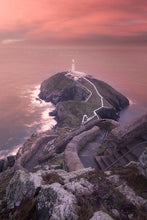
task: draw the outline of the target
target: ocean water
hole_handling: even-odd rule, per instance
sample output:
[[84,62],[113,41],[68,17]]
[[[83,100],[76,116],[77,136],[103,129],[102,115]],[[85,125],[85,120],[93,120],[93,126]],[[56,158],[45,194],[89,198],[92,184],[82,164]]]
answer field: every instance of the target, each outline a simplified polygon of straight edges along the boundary
[[129,98],[131,106],[121,113],[120,121],[124,123],[147,112],[147,47],[103,47],[91,48],[73,47],[69,48],[49,47],[28,47],[0,46],[0,157],[16,153],[17,150],[22,144],[32,133],[41,132],[53,127],[56,123],[53,117],[49,117],[48,112],[53,110],[54,106],[50,103],[41,102],[36,100],[39,90],[41,82],[54,74],[71,69],[71,61],[74,57],[76,65],[76,70],[81,71],[96,78],[106,82]]

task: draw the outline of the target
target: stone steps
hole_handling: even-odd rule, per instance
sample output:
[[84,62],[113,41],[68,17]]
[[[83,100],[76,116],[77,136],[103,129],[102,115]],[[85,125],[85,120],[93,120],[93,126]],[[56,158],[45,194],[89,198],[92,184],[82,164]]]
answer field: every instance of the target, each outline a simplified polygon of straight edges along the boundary
[[139,157],[144,150],[146,145],[145,144],[139,145],[133,148],[126,148],[128,147],[123,148],[118,151],[116,151],[113,155],[108,151],[104,152],[106,153],[106,156],[97,156],[96,155],[95,160],[98,165],[98,166],[101,170],[105,170],[108,169],[117,163],[119,163],[124,166],[125,165],[129,163],[131,161],[137,161]]

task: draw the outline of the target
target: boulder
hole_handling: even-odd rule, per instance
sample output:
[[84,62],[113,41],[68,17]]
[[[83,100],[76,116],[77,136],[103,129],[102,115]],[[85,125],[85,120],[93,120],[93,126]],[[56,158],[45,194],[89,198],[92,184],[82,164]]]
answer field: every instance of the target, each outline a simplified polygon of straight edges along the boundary
[[76,199],[74,195],[68,192],[58,183],[53,183],[53,184],[46,186],[42,186],[42,188],[40,191],[38,196],[37,197],[37,208],[39,212],[39,219],[40,219],[49,220],[47,219],[54,220],[67,220],[65,219],[77,220],[78,218],[77,213],[78,209],[77,211]]
[[91,220],[113,220],[111,216],[106,213],[102,211],[97,211],[99,212],[95,212],[92,218],[88,219]]
[[127,200],[133,204],[133,205],[138,206],[144,205],[146,202],[146,200],[139,196],[138,197],[132,188],[130,188],[125,182],[120,185],[121,186],[116,187],[117,190],[125,196]]
[[6,190],[6,197],[7,205],[8,209],[13,209],[16,205],[16,207],[19,206],[23,198],[31,198],[35,193],[35,188],[34,184],[30,179],[30,175],[22,170],[17,170],[19,171],[16,171],[12,179],[11,179],[9,184]]
[[92,194],[94,190],[94,186],[88,181],[83,178],[79,179],[81,180],[76,180],[68,183],[64,185],[64,188],[69,191],[73,193],[73,194],[77,196],[81,195],[79,196],[86,195],[84,196]]

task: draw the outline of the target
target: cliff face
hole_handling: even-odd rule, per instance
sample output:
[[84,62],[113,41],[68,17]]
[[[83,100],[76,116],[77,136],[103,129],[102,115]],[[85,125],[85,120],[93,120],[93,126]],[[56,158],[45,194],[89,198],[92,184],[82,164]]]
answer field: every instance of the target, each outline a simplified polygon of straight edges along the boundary
[[[87,118],[93,117],[94,114],[97,114],[99,118],[107,118],[117,120],[119,117],[119,111],[129,105],[128,99],[110,86],[104,82],[98,80],[91,77],[80,77],[75,80],[74,76],[67,75],[67,72],[57,73],[57,74],[42,82],[39,97],[47,102],[51,102],[56,105],[56,110],[50,114],[55,116],[58,123],[58,127],[62,127],[67,126],[72,127],[76,127],[80,125],[82,121],[83,115],[87,115]],[[103,100],[103,105],[102,103],[101,96]]]

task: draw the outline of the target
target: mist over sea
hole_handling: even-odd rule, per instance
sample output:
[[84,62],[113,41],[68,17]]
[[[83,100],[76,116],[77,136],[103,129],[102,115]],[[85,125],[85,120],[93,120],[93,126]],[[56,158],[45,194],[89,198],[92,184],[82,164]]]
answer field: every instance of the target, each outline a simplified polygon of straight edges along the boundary
[[129,98],[131,104],[128,109],[122,112],[120,120],[123,124],[124,123],[142,114],[147,112],[147,47],[118,47],[76,48],[42,47],[19,47],[9,46],[0,46],[0,157],[16,152],[16,151],[22,144],[32,133],[44,131],[54,126],[56,122],[53,117],[49,117],[48,112],[54,109],[54,106],[50,103],[41,102],[36,99],[39,92],[39,88],[42,81],[59,72],[70,70],[71,66],[71,61],[74,57],[76,65],[76,70],[81,71],[96,78],[104,81],[108,83],[113,87]]

